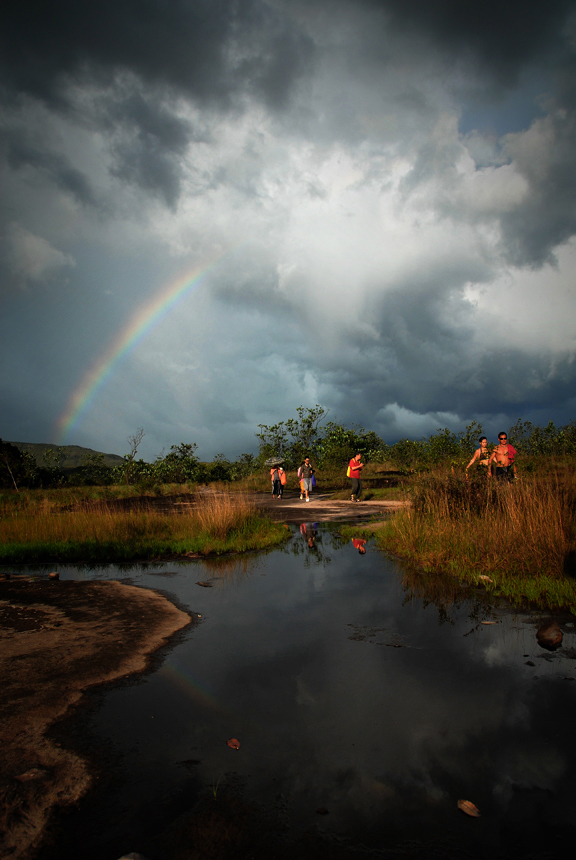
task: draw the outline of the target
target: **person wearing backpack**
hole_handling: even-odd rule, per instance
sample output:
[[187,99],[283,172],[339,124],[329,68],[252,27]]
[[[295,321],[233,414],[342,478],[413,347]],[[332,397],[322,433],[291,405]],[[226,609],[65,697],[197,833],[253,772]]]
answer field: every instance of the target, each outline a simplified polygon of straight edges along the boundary
[[282,492],[282,486],[280,474],[281,467],[277,465],[272,467],[270,471],[272,484],[272,498],[281,498]]
[[306,457],[298,470],[298,477],[301,482],[301,488],[300,499],[302,499],[304,494],[306,502],[310,502],[309,495],[312,489],[312,480],[315,471],[310,462],[310,458]]

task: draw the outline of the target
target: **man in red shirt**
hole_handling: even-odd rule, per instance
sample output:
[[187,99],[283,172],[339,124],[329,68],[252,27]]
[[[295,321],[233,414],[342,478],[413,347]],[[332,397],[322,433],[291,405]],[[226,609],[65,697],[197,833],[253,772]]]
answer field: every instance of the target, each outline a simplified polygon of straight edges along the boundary
[[498,479],[512,482],[516,476],[516,471],[515,460],[516,452],[512,445],[508,444],[507,439],[507,434],[502,430],[498,435],[499,444],[495,449],[490,459],[488,466],[488,476],[491,477],[491,465],[494,461],[495,467],[495,474]]
[[361,454],[357,453],[350,461],[349,466],[349,475],[351,482],[351,501],[359,501],[362,491],[361,472],[365,465],[361,461]]

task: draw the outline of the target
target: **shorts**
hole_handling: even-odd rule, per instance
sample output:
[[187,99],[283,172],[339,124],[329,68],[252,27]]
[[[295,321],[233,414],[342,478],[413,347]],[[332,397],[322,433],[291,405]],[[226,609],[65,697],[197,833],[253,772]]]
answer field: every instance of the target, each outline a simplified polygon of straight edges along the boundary
[[303,478],[301,479],[302,485],[302,489],[305,491],[311,492],[312,490],[312,479],[310,478]]
[[514,478],[514,472],[513,467],[514,466],[510,465],[505,467],[500,466],[496,466],[495,471],[495,475],[498,480],[504,481],[513,482]]

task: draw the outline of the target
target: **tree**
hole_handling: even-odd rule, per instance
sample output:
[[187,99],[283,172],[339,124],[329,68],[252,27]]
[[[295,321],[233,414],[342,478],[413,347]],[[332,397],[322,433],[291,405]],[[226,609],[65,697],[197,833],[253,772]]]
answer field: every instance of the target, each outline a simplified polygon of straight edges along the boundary
[[44,465],[39,471],[38,475],[43,485],[54,486],[59,486],[66,482],[66,477],[62,469],[62,464],[66,457],[66,451],[62,448],[54,449],[50,448],[43,453],[42,458]]
[[292,442],[290,448],[291,459],[293,463],[302,462],[305,456],[317,457],[320,438],[320,425],[326,418],[329,411],[317,404],[312,408],[299,406],[296,410],[299,419],[290,419],[286,421],[286,428],[292,437]]
[[463,454],[470,457],[479,445],[479,439],[483,434],[483,429],[482,424],[474,420],[470,424],[466,426],[465,430],[459,434],[459,439]]
[[127,438],[130,448],[129,453],[124,456],[124,463],[115,470],[122,475],[127,485],[133,482],[135,474],[135,459],[140,445],[145,435],[144,430],[140,427],[135,433]]
[[180,444],[171,446],[170,451],[164,458],[159,458],[155,464],[155,470],[158,480],[163,483],[185,483],[189,481],[197,480],[200,463],[195,453],[198,446],[194,443],[182,443]]
[[103,453],[91,453],[84,456],[81,469],[81,474],[83,482],[88,485],[104,486],[112,483],[112,469],[106,464]]
[[273,425],[258,425],[260,431],[255,434],[260,440],[259,458],[261,462],[270,457],[277,456],[285,458],[287,467],[292,468],[302,462],[305,456],[318,458],[320,438],[320,425],[329,413],[317,403],[313,408],[300,406],[296,410],[298,418],[291,418]]

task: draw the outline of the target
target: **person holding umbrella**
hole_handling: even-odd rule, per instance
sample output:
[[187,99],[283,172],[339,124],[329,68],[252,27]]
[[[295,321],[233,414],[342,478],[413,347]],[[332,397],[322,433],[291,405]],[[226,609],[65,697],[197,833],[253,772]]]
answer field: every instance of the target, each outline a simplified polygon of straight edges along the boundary
[[278,457],[273,457],[266,461],[265,465],[270,466],[270,476],[272,484],[272,498],[282,498],[283,487],[286,483],[286,473],[282,467],[283,459]]

